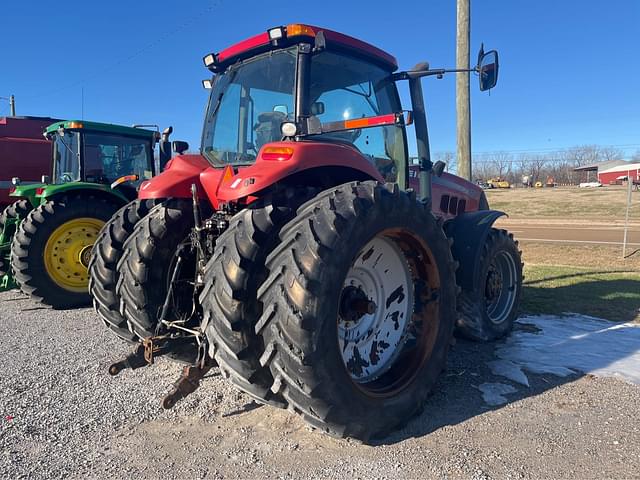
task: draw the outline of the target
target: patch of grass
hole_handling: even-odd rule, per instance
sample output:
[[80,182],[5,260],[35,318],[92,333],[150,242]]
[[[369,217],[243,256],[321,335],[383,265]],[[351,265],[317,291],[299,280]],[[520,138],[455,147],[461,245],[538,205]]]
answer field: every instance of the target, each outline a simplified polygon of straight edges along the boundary
[[[521,241],[520,246],[523,253],[523,261],[527,264],[562,266],[587,267],[600,271],[622,270],[640,272],[640,252],[624,259],[622,257],[622,246],[612,245],[574,244]],[[628,254],[633,251],[629,248]]]
[[[594,189],[582,189],[575,187],[566,187],[535,189],[516,188],[503,190],[495,189],[485,191],[491,208],[507,212],[511,218],[563,218],[575,220],[596,220],[607,221],[616,220],[620,221],[624,220],[627,195],[626,188],[618,186],[610,186]],[[631,220],[640,220],[640,192],[634,191],[632,195],[632,204],[630,215]]]
[[640,321],[640,272],[621,269],[605,270],[581,267],[544,265],[526,265],[525,270],[525,280],[521,309],[524,313],[539,314],[557,314],[565,312],[572,312],[599,317],[616,321]]

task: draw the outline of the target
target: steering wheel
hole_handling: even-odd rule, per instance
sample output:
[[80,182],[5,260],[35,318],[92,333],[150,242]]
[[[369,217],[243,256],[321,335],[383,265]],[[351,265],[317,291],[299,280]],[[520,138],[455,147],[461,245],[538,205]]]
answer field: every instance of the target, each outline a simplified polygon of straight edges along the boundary
[[63,172],[60,176],[60,181],[61,179],[62,183],[72,182],[75,180],[74,179],[71,172]]

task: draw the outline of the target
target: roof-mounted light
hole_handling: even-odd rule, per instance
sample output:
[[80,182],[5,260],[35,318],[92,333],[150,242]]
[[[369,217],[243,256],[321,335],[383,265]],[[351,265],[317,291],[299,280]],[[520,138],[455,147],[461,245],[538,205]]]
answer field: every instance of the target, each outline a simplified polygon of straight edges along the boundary
[[211,53],[203,57],[203,61],[204,65],[208,68],[214,67],[216,63],[216,59],[215,54]]
[[311,27],[307,25],[301,24],[291,24],[286,27],[287,37],[300,36],[306,36],[315,37],[316,31]]
[[284,37],[284,33],[282,28],[281,27],[278,27],[268,30],[268,34],[271,41],[280,39]]
[[203,88],[208,89],[208,90],[212,89],[212,80],[210,79],[204,79],[206,80],[202,80],[202,84]]
[[79,129],[83,128],[83,124],[80,122],[74,121],[70,121],[66,126],[66,128],[71,129]]

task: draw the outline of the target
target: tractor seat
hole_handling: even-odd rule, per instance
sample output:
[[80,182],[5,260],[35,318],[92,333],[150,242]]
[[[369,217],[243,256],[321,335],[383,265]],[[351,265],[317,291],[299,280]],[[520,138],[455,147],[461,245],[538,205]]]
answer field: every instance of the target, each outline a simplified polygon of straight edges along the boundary
[[287,119],[287,115],[282,112],[276,111],[270,111],[258,115],[258,123],[253,127],[256,134],[256,150],[259,150],[264,144],[280,140],[282,137],[281,128],[281,124]]

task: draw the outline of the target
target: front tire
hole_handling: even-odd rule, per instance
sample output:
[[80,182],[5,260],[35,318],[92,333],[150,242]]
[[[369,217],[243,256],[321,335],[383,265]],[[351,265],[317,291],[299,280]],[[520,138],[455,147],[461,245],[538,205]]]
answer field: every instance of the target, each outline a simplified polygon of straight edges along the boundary
[[89,267],[89,291],[93,300],[94,309],[107,328],[119,337],[129,343],[136,343],[139,339],[128,329],[126,319],[120,314],[120,298],[116,291],[116,286],[120,275],[117,266],[124,253],[124,243],[129,238],[138,222],[147,215],[157,201],[151,200],[136,200],[121,208],[103,227],[94,246]]
[[505,230],[492,228],[487,237],[481,251],[478,283],[472,291],[463,290],[458,298],[459,318],[457,324],[457,333],[472,340],[479,341],[489,341],[498,339],[506,335],[512,330],[518,311],[521,296],[523,279],[521,253],[513,236]]
[[118,208],[117,204],[92,196],[77,196],[48,201],[30,212],[26,219],[22,221],[13,239],[11,253],[11,264],[17,282],[23,293],[42,303],[57,309],[73,308],[90,304],[90,296],[88,290],[88,267],[92,247],[102,226],[108,221]]
[[272,386],[305,421],[329,434],[366,440],[401,426],[420,410],[445,363],[455,319],[456,291],[454,264],[446,237],[429,210],[411,195],[399,191],[396,185],[388,187],[370,181],[339,186],[324,193],[302,206],[293,220],[281,230],[281,245],[268,257],[267,266],[272,273],[259,290],[259,299],[266,308],[255,328],[264,337],[265,351],[260,362],[269,366],[274,380]]

